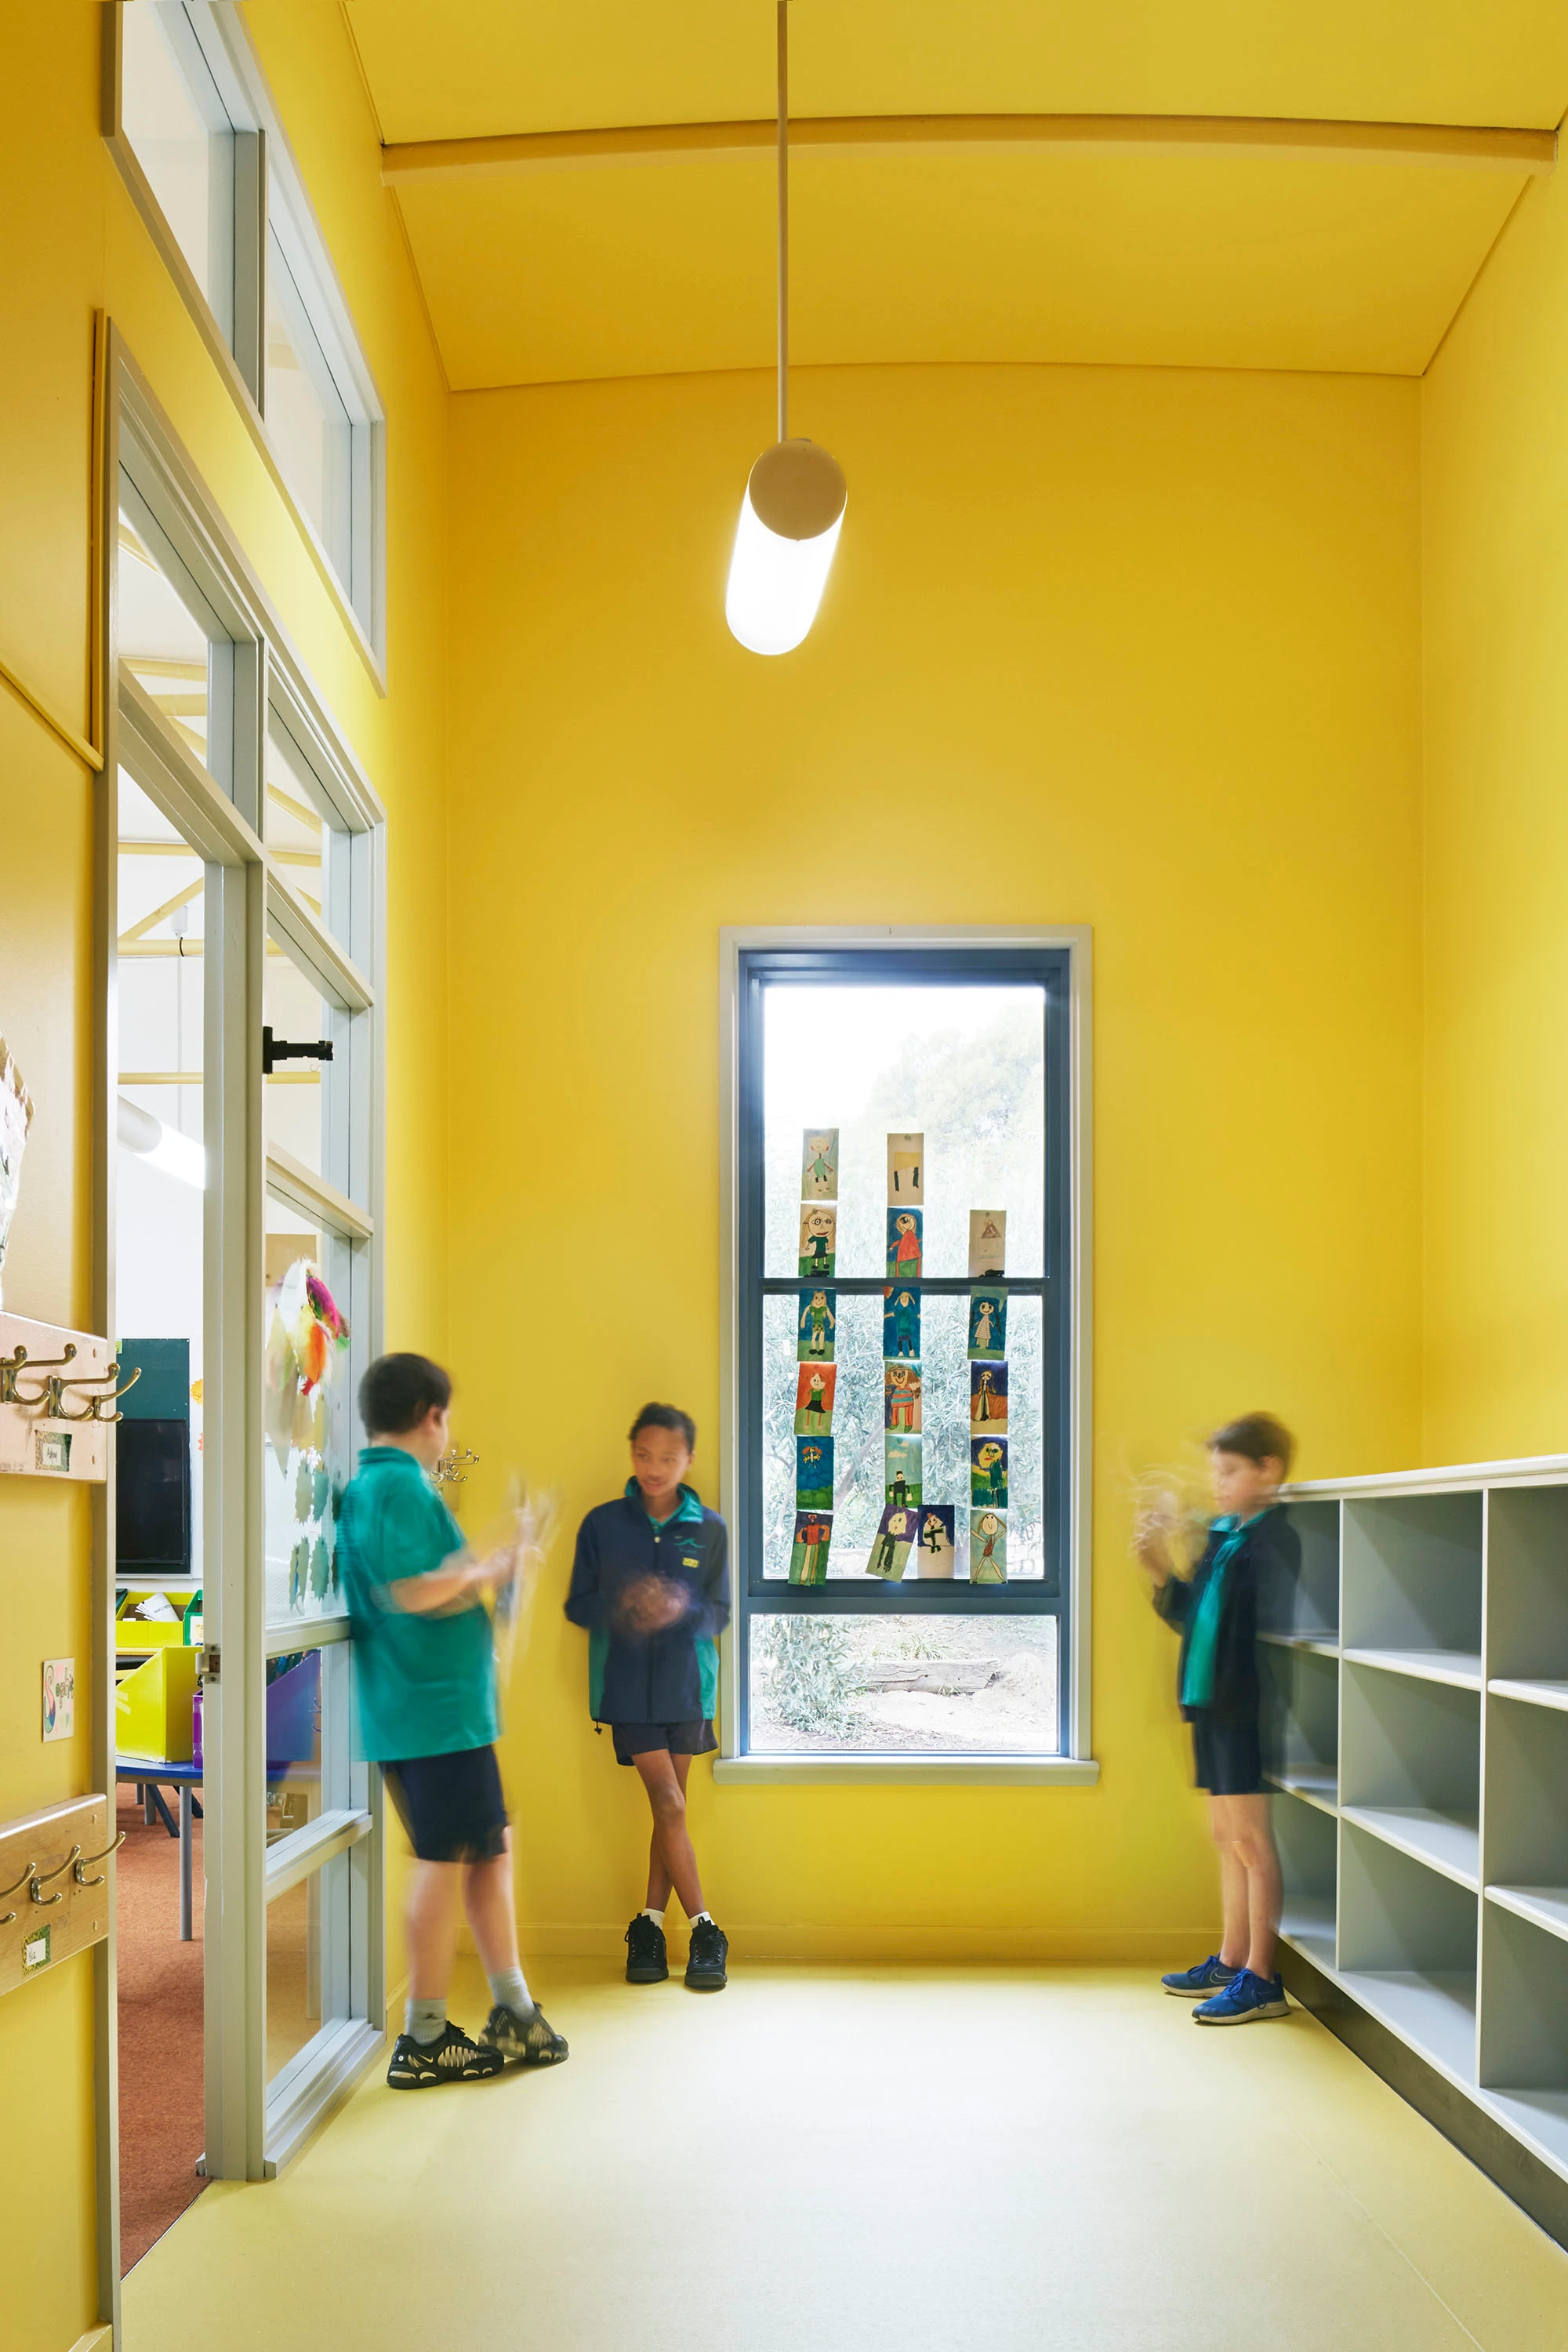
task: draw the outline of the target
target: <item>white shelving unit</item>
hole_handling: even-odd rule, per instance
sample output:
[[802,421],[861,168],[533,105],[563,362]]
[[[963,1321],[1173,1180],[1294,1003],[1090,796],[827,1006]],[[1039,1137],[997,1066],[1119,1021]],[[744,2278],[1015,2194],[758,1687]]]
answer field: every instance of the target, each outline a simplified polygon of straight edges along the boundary
[[1568,1455],[1294,1486],[1287,1503],[1303,1548],[1300,1580],[1260,1595],[1261,1650],[1276,1822],[1285,1873],[1284,1940],[1335,1989],[1407,2047],[1491,2125],[1568,2185]]

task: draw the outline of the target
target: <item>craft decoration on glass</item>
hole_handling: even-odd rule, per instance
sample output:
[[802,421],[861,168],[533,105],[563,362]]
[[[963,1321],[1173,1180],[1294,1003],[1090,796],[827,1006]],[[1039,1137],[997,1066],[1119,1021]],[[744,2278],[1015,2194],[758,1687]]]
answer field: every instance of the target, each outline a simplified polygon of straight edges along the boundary
[[1004,1509],[1007,1503],[1007,1439],[1000,1437],[979,1437],[971,1440],[971,1501],[973,1506]]
[[969,1581],[973,1584],[1001,1584],[1006,1581],[1006,1524],[1005,1515],[991,1507],[971,1510],[970,1526]]
[[923,1134],[917,1132],[889,1133],[887,1139],[888,1200],[890,1206],[917,1206],[923,1203],[923,1177],[924,1170]]
[[807,1129],[803,1132],[801,1201],[837,1201],[838,1192],[839,1158],[839,1129]]
[[970,1369],[970,1423],[972,1434],[983,1432],[1004,1433],[1008,1426],[1008,1365],[1004,1361],[973,1360]]
[[17,1203],[21,1166],[33,1113],[33,1104],[4,1038],[0,1036],[0,1275],[3,1271],[9,1234]]
[[918,1434],[922,1429],[922,1381],[919,1363],[894,1360],[884,1365],[884,1425],[887,1431]]
[[983,1359],[999,1360],[1005,1357],[1006,1297],[1005,1291],[995,1288],[972,1289],[969,1298],[969,1328],[967,1354],[971,1360]]
[[829,1363],[834,1361],[837,1317],[837,1292],[829,1287],[799,1291],[797,1297],[797,1362]]
[[888,1433],[884,1443],[885,1502],[895,1506],[921,1500],[923,1442],[921,1438]]
[[918,1360],[921,1355],[921,1295],[918,1288],[903,1285],[890,1285],[884,1291],[883,1355],[886,1360]]
[[830,1437],[819,1438],[800,1436],[795,1439],[796,1461],[796,1510],[818,1509],[830,1510],[833,1504],[834,1473],[834,1440]]
[[999,1279],[1005,1272],[1005,1235],[1006,1215],[1005,1211],[974,1210],[970,1212],[968,1275],[971,1280]]
[[881,1516],[866,1572],[885,1580],[902,1580],[917,1530],[917,1512],[911,1507],[889,1505]]
[[803,1436],[822,1436],[831,1433],[837,1375],[837,1366],[802,1363],[798,1371],[794,1425],[795,1434]]
[[835,1270],[837,1210],[829,1205],[805,1205],[802,1209],[800,1220],[798,1273],[802,1278],[829,1278]]
[[918,1530],[916,1548],[917,1575],[922,1579],[952,1580],[955,1572],[956,1543],[956,1506],[925,1503],[917,1514]]
[[826,1581],[832,1528],[831,1511],[799,1511],[795,1517],[788,1579],[791,1584],[818,1584]]
[[890,1278],[903,1282],[918,1280],[921,1272],[923,1212],[919,1209],[897,1209],[889,1207],[888,1212],[887,1273]]

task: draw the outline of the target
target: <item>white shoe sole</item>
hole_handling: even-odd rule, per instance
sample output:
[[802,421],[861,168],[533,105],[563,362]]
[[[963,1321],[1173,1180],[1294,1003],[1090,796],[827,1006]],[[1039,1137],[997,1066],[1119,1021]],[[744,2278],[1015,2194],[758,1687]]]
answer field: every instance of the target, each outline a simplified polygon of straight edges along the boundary
[[1195,1990],[1171,1985],[1163,1985],[1162,1990],[1170,1996],[1196,2002],[1213,1998],[1226,1989],[1223,1985],[1217,1985]]
[[1257,2007],[1227,2016],[1203,2016],[1194,2011],[1194,2021],[1204,2026],[1226,2026],[1283,2019],[1290,2014],[1288,2001]]

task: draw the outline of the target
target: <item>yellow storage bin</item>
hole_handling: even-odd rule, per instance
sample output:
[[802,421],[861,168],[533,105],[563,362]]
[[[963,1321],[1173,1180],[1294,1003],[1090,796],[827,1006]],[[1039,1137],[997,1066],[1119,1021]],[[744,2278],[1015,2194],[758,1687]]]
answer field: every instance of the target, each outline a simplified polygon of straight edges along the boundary
[[121,1648],[130,1651],[152,1651],[185,1642],[184,1615],[195,1588],[192,1586],[184,1591],[169,1590],[163,1593],[177,1614],[171,1620],[145,1620],[127,1617],[128,1612],[153,1597],[153,1592],[163,1588],[131,1589],[118,1601],[116,1613],[116,1640]]
[[116,1695],[116,1745],[120,1755],[171,1763],[189,1763],[193,1757],[193,1710],[196,1685],[197,1651],[184,1645],[159,1648],[119,1684]]

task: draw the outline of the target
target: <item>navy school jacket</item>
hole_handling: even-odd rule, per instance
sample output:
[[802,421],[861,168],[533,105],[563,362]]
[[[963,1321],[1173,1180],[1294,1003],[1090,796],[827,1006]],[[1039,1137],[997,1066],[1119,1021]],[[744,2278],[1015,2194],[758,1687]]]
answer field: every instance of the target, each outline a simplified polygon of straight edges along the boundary
[[[685,1723],[714,1717],[718,1696],[717,1638],[730,1619],[727,1530],[720,1516],[703,1507],[694,1490],[684,1486],[676,1517],[656,1530],[633,1479],[623,1496],[590,1511],[579,1531],[565,1615],[590,1633],[590,1710],[596,1723]],[[685,1612],[673,1624],[650,1636],[627,1634],[620,1626],[620,1601],[628,1585],[652,1573],[684,1588]]]
[[[1218,1633],[1212,1702],[1204,1712],[1217,1719],[1239,1722],[1261,1720],[1262,1700],[1257,1656],[1260,1592],[1263,1596],[1267,1623],[1289,1623],[1289,1594],[1300,1576],[1300,1538],[1281,1507],[1275,1505],[1252,1524],[1227,1570],[1226,1591]],[[1173,1575],[1154,1591],[1153,1605],[1160,1615],[1182,1632],[1176,1685],[1178,1700],[1183,1687],[1193,1612],[1208,1580],[1224,1534],[1211,1527],[1205,1549],[1189,1582]],[[1190,1721],[1197,1710],[1183,1706],[1183,1717]]]

